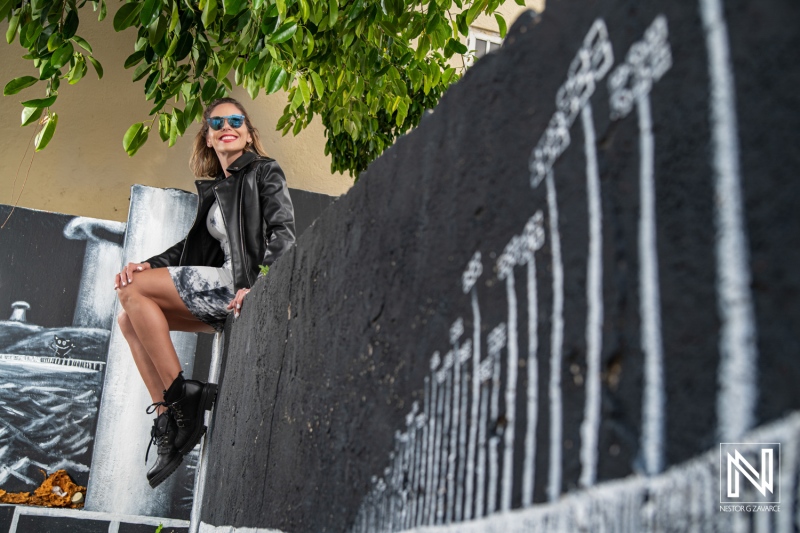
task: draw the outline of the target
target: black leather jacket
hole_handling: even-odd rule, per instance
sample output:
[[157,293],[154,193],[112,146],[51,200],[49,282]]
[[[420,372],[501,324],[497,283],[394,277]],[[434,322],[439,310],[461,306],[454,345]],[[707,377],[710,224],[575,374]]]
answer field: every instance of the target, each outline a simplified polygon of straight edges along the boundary
[[251,287],[260,273],[259,265],[269,266],[295,242],[294,212],[284,174],[277,162],[250,152],[246,152],[228,167],[229,177],[220,176],[214,180],[199,180],[195,182],[198,193],[198,204],[196,218],[185,239],[160,254],[145,260],[154,268],[173,266],[223,266],[224,255],[219,242],[211,236],[206,227],[206,218],[214,200],[218,201],[225,225],[231,250],[234,285],[236,290]]

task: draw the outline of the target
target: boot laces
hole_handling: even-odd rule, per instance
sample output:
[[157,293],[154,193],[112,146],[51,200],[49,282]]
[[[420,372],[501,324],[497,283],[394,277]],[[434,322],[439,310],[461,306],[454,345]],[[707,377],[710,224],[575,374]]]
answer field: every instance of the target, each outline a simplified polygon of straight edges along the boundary
[[[164,445],[168,435],[168,424],[163,433],[158,430],[158,416],[154,421],[150,434],[151,438],[146,451],[145,463],[147,463],[149,456],[149,452],[153,443],[160,449]],[[155,402],[146,409],[146,414],[152,414],[156,412],[159,407],[163,406],[169,409],[169,405],[163,401]]]

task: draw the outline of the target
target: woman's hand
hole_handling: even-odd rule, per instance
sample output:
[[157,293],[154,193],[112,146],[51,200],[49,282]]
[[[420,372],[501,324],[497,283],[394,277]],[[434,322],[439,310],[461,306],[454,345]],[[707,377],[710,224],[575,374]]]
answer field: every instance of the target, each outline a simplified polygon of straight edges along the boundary
[[131,262],[126,265],[121,272],[116,275],[114,286],[115,290],[125,286],[130,283],[133,283],[133,279],[134,273],[151,269],[150,263],[135,263]]
[[227,309],[229,310],[233,310],[234,314],[234,318],[238,318],[240,314],[244,298],[251,290],[247,288],[242,288],[237,291],[236,295],[232,301],[228,304]]

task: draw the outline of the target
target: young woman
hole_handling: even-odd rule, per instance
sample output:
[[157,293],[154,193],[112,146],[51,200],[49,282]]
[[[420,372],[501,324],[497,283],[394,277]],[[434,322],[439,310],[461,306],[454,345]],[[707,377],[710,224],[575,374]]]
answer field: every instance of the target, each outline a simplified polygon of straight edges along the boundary
[[118,318],[119,326],[129,345],[137,367],[153,401],[149,411],[158,413],[151,431],[151,443],[158,446],[158,460],[146,475],[154,488],[177,469],[185,455],[199,442],[204,432],[204,412],[211,409],[217,394],[217,385],[184,379],[176,352],[168,331],[208,332],[221,331],[228,313],[239,314],[245,297],[260,273],[259,265],[270,265],[295,242],[294,213],[284,175],[278,163],[266,156],[258,135],[242,105],[234,99],[224,98],[212,103],[204,112],[202,129],[197,134],[190,165],[196,176],[209,179],[196,181],[198,196],[197,216],[185,239],[158,255],[139,263],[128,263],[116,277],[114,285],[123,309]]

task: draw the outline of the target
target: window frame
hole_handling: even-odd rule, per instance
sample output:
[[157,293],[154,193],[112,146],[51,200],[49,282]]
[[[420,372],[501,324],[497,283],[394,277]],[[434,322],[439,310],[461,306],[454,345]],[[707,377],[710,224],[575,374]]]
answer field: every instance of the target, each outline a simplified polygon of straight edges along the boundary
[[[469,52],[476,52],[476,41],[479,39],[500,47],[503,43],[503,39],[497,34],[493,34],[470,26],[467,38],[467,47]],[[465,59],[466,66],[473,66],[475,58],[474,54],[469,54]],[[487,53],[490,53],[494,50],[495,46],[490,46]]]

